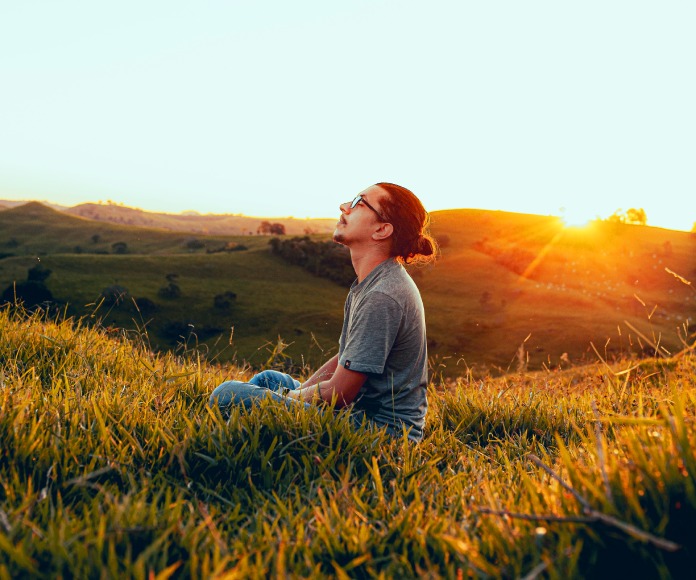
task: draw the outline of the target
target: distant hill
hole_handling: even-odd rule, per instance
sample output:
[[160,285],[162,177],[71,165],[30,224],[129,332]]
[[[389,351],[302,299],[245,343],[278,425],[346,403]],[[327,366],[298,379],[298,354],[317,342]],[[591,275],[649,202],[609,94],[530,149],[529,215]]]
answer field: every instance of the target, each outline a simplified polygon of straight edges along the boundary
[[47,201],[37,200],[0,200],[0,209],[5,208],[9,208],[21,206],[30,203],[40,203],[40,204],[53,209],[61,211],[68,209],[67,206],[52,203]]
[[[201,214],[192,211],[175,214],[159,212],[150,212],[135,208],[114,204],[87,203],[69,207],[41,201],[41,205],[75,216],[116,224],[163,229],[171,231],[208,235],[243,235],[256,234],[262,221],[283,224],[287,235],[303,235],[307,233],[332,233],[335,227],[336,218],[321,219],[323,218],[307,219],[290,217],[276,218],[248,216],[237,214]],[[0,211],[4,208],[11,208],[38,202],[7,200],[0,200]]]
[[272,218],[256,217],[233,214],[196,214],[192,212],[177,214],[150,212],[124,206],[108,204],[107,205],[88,203],[65,209],[66,213],[95,220],[142,227],[161,228],[166,230],[209,235],[243,235],[256,234],[261,222],[282,223],[287,235],[302,235],[306,233],[331,233],[335,227],[336,219],[303,219],[290,217],[282,218]]
[[[483,210],[454,210],[432,212],[432,231],[443,247],[440,260],[432,266],[408,268],[421,291],[426,308],[431,368],[448,375],[492,371],[500,372],[542,368],[555,369],[575,363],[602,357],[641,356],[656,352],[666,356],[680,351],[696,317],[696,235],[644,226],[598,222],[581,229],[564,228],[557,218]],[[256,364],[269,360],[318,362],[335,352],[346,289],[283,261],[269,252],[269,236],[215,236],[132,226],[83,218],[32,203],[0,211],[0,290],[27,277],[27,270],[39,262],[53,272],[46,282],[54,297],[77,308],[76,314],[91,312],[105,288],[115,285],[127,287],[132,297],[148,301],[148,314],[117,308],[104,309],[109,325],[136,329],[147,323],[153,345],[170,349],[178,333],[195,327],[197,339],[215,357],[224,349]],[[161,290],[174,279],[182,295],[163,299]],[[329,239],[328,234],[317,234],[316,239]],[[271,356],[267,350],[281,348]]]

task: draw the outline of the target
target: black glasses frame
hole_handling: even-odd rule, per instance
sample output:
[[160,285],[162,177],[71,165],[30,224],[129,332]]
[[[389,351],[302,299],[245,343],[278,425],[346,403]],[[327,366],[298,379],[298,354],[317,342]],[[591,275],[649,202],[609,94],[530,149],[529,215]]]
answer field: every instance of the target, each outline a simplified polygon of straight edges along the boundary
[[386,223],[388,222],[369,202],[363,198],[361,194],[358,194],[352,201],[350,204],[350,209],[354,209],[357,205],[357,204],[361,202],[367,207],[375,213],[382,222]]

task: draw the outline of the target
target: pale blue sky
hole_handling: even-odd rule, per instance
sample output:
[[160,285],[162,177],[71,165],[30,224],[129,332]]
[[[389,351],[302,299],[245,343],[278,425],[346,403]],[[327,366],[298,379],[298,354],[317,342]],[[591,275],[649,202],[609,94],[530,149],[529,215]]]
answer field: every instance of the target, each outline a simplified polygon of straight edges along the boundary
[[605,217],[617,210],[644,207],[650,225],[689,230],[696,221],[696,3],[661,1],[450,1],[316,0],[138,1],[0,1],[0,199],[42,199],[66,205],[107,199],[148,210],[222,212],[268,216],[335,217],[338,205],[375,181],[392,181],[414,189],[429,210],[470,207],[567,216]]

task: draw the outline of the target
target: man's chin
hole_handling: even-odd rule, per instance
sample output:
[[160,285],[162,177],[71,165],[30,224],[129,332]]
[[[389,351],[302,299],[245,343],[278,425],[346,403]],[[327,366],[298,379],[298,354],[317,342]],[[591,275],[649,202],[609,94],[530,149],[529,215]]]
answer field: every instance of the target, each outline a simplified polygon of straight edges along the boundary
[[333,238],[332,238],[334,242],[340,244],[345,245],[345,236],[341,233],[339,233],[336,229],[333,234]]

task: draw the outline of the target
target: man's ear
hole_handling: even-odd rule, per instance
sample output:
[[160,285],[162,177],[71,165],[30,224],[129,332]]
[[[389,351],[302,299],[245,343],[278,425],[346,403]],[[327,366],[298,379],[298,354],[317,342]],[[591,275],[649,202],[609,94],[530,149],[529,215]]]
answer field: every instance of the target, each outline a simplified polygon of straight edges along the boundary
[[392,236],[393,232],[393,225],[390,223],[381,223],[379,228],[371,235],[374,240],[385,240]]

